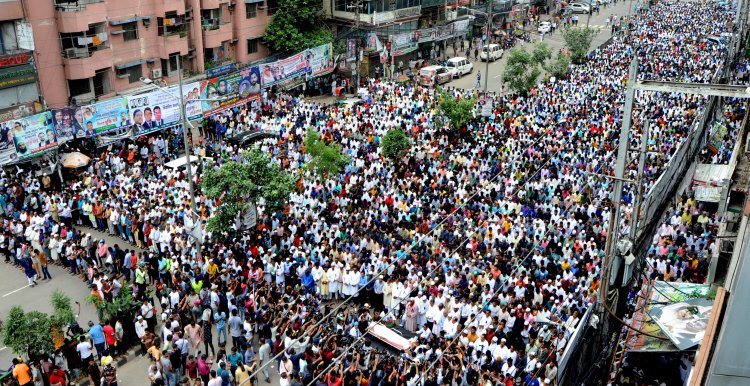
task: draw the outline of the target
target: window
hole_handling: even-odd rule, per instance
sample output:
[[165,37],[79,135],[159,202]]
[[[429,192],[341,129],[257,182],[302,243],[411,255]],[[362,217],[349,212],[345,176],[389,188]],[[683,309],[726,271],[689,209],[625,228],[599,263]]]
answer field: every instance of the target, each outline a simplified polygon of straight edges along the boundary
[[2,40],[0,40],[0,44],[2,49],[2,53],[4,54],[9,51],[13,51],[18,49],[18,45],[14,21],[5,21],[0,23],[0,34],[2,34]]
[[122,24],[122,30],[124,31],[123,36],[124,41],[129,41],[138,39],[138,31],[137,22],[132,22],[128,23]]
[[182,36],[186,36],[187,32],[185,21],[185,15],[178,15],[175,10],[174,11],[166,12],[164,17],[157,17],[157,32],[159,37],[164,35],[168,36],[178,34]]
[[130,83],[139,82],[142,75],[142,65],[137,65],[120,69],[117,69],[117,78],[128,78]]
[[109,67],[104,69],[96,70],[95,75],[93,78],[94,88],[94,93],[97,98],[108,93],[112,92],[110,82],[110,78],[111,70]]
[[71,98],[80,95],[89,94],[91,91],[91,83],[89,78],[84,79],[80,79],[68,80],[68,86]]
[[163,76],[172,76],[178,69],[178,60],[180,60],[180,56],[178,52],[170,54],[168,59],[161,59],[161,67]]
[[251,4],[245,4],[246,15],[246,19],[256,18],[257,14],[257,6],[256,2]]
[[250,54],[257,53],[258,51],[258,40],[260,39],[254,38],[247,40],[247,53]]

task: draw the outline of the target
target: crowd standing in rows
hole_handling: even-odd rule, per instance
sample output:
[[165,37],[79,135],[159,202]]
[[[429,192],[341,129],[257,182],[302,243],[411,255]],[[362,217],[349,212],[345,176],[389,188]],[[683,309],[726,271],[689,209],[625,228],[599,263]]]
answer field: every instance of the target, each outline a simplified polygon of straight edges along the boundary
[[[23,266],[32,284],[39,268],[54,260],[85,279],[94,293],[108,301],[127,285],[143,305],[132,324],[153,362],[145,372],[153,383],[173,386],[185,376],[195,385],[223,386],[269,380],[275,370],[282,384],[463,385],[510,385],[518,378],[530,385],[557,385],[558,362],[575,328],[596,297],[610,214],[609,182],[594,175],[610,173],[615,159],[628,64],[636,52],[642,79],[709,81],[720,68],[723,45],[706,45],[706,36],[721,33],[732,16],[728,5],[661,1],[631,19],[628,33],[572,68],[568,78],[538,87],[527,96],[499,95],[491,118],[475,118],[459,133],[436,123],[436,94],[430,89],[370,80],[365,105],[324,106],[288,96],[265,94],[260,104],[235,108],[213,120],[206,141],[196,141],[195,153],[215,155],[216,167],[227,160],[242,161],[241,149],[223,140],[228,130],[264,130],[277,134],[260,148],[284,169],[302,176],[283,213],[267,213],[261,201],[257,229],[221,245],[207,233],[197,250],[186,232],[194,226],[185,172],[162,166],[169,147],[152,142],[107,147],[82,176],[60,191],[44,189],[27,172],[4,176],[0,201],[6,218],[0,244],[7,257]],[[638,93],[633,142],[649,140],[648,177],[649,186],[681,142],[705,101],[698,96]],[[352,160],[339,174],[321,180],[302,168],[309,156],[303,150],[303,138],[311,126],[324,141],[337,143]],[[399,324],[413,334],[411,347],[399,356],[371,345],[362,335],[375,322]],[[387,130],[401,127],[414,145],[400,166],[382,157],[379,145]],[[81,359],[110,354],[94,323],[93,349],[82,339]],[[696,205],[686,201],[679,209],[691,213],[689,225],[679,220],[678,233],[685,225],[707,226],[703,214],[693,218]],[[218,204],[199,194],[196,199],[202,225]],[[95,239],[83,225],[122,238],[122,246]],[[691,246],[687,241],[674,253],[687,256],[680,276],[690,278]],[[647,140],[638,135],[645,121],[653,123]],[[471,97],[471,91],[447,90],[451,98]],[[626,208],[622,222],[627,233],[630,211]],[[627,192],[623,202],[629,206],[634,193]],[[115,331],[118,321],[101,321]],[[214,330],[221,345],[214,348]],[[706,247],[693,239],[692,246]]]

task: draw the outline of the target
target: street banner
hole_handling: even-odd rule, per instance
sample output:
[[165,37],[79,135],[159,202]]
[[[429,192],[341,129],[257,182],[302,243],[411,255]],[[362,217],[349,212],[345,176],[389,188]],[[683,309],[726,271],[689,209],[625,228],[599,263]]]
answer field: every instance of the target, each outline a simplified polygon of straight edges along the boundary
[[16,120],[10,123],[12,136],[16,152],[19,158],[29,158],[45,152],[52,149],[58,144],[57,139],[52,121],[52,114],[48,111],[43,113]]
[[[85,136],[90,137],[96,136],[111,132],[129,128],[131,122],[128,116],[128,99],[121,97],[95,103],[87,106],[80,107],[76,113],[76,120],[81,128],[84,130]],[[79,138],[79,133],[75,133],[75,137]]]
[[209,116],[245,103],[255,98],[258,98],[261,91],[259,67],[249,67],[238,72],[220,77],[207,80],[202,82],[201,91],[202,107],[204,116]]
[[401,56],[417,49],[418,47],[418,43],[413,32],[409,32],[391,36],[391,57]]
[[[197,100],[201,98],[201,82],[195,82],[183,85],[183,96],[186,102],[185,105],[186,113],[188,120],[195,120],[203,118],[203,111],[201,102]],[[169,93],[176,97],[179,97],[179,86],[173,86],[168,89]]]
[[380,51],[384,48],[380,40],[375,32],[371,32],[368,36],[365,50],[368,51]]
[[454,36],[454,24],[453,23],[443,26],[435,27],[431,28],[421,29],[414,32],[415,38],[419,43],[424,43],[428,42],[445,40]]
[[291,79],[305,75],[310,67],[310,51],[306,50],[285,59],[270,63],[261,65],[261,78],[263,87],[270,87],[289,79]]
[[155,90],[148,93],[128,97],[128,104],[130,116],[130,120],[134,127],[134,135],[138,136],[158,131],[165,128],[179,123],[180,119],[180,100],[171,95],[161,90]]
[[348,61],[352,61],[356,60],[357,43],[356,39],[348,39],[347,42],[347,53],[346,60]]
[[60,143],[76,138],[81,138],[86,137],[82,127],[78,123],[75,117],[76,115],[77,108],[69,107],[59,109],[52,109],[51,111],[56,134],[57,134],[57,138]]
[[310,53],[310,75],[314,77],[327,74],[333,71],[334,67],[332,43],[329,43],[309,49]]

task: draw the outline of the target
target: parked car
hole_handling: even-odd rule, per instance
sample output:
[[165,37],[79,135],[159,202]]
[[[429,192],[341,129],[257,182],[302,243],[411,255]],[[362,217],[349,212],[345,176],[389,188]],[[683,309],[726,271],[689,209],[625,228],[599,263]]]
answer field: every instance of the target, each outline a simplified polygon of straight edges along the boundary
[[539,24],[538,31],[540,33],[548,33],[551,31],[552,27],[552,23],[548,21],[543,21]]
[[590,6],[580,3],[573,3],[568,6],[568,9],[570,9],[572,13],[579,13],[586,14],[590,13]]
[[503,55],[503,49],[497,44],[492,44],[486,45],[482,48],[480,55],[480,60],[485,61],[489,60],[494,61],[502,57]]
[[451,72],[453,77],[457,78],[470,73],[473,72],[473,64],[468,60],[464,57],[455,57],[447,60],[446,64],[446,68]]
[[422,68],[419,73],[419,83],[424,86],[433,86],[442,84],[447,83],[451,81],[453,77],[452,73],[444,66],[434,65]]

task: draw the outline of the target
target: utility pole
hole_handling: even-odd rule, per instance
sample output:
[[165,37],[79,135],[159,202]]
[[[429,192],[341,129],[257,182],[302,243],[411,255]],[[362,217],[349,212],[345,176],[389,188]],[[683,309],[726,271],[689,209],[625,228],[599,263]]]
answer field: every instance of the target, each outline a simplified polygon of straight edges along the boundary
[[[181,122],[183,134],[184,148],[186,155],[186,170],[189,186],[190,201],[192,214],[191,218],[193,222],[194,231],[200,231],[199,221],[197,215],[197,209],[195,199],[195,192],[194,181],[191,162],[191,147],[188,142],[188,135],[189,125],[186,113],[186,109],[183,88],[183,77],[181,64],[182,58],[179,54],[177,60],[178,83],[180,104]],[[200,254],[202,241],[193,234],[194,246],[196,250],[196,254]]]
[[[624,109],[623,123],[621,129],[613,184],[612,201],[611,199],[612,208],[605,250],[605,259],[603,263],[603,274],[601,278],[600,291],[600,301],[606,304],[607,297],[610,278],[610,271],[613,266],[615,245],[620,233],[620,211],[625,169],[627,161],[629,140],[632,121],[632,110],[637,79],[637,59],[634,58],[630,64],[629,71]],[[613,272],[617,272],[616,268]]]
[[[487,19],[486,28],[486,38],[485,44],[488,48],[486,59],[485,71],[484,92],[486,93],[488,89],[489,69],[489,65],[490,59],[489,57],[490,53],[489,48],[489,44],[491,33],[490,31],[492,23],[493,11],[492,6],[493,0],[485,0],[487,3],[487,8],[486,15]],[[484,47],[480,47],[480,58],[481,56],[481,51]]]
[[359,36],[360,20],[360,11],[362,0],[356,0],[355,17],[355,37],[356,41],[355,58],[355,68],[353,76],[354,80],[354,85],[353,90],[355,95],[357,94],[357,90],[359,85],[359,79],[360,51],[361,37]]

